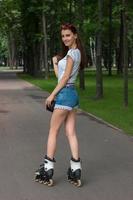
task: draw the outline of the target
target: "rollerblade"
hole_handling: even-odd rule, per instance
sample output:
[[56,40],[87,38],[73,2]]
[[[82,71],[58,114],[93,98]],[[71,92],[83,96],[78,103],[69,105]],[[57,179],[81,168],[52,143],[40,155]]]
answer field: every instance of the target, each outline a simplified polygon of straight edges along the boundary
[[81,185],[81,164],[80,159],[76,160],[73,158],[70,160],[70,167],[68,169],[67,173],[68,177],[68,181],[78,187],[82,186]]
[[53,186],[54,182],[53,184],[53,179],[52,179],[54,172],[54,165],[55,159],[50,159],[49,157],[45,156],[44,163],[40,165],[40,167],[35,173],[35,181],[40,183],[43,184],[50,186]]

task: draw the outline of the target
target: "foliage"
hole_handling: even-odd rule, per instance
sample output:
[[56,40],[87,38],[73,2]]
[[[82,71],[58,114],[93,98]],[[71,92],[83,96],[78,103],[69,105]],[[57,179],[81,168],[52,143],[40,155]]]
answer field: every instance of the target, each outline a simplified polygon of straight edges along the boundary
[[[68,1],[64,0],[65,1],[59,0],[28,0],[30,1],[24,0],[0,0],[0,29],[2,33],[8,34],[9,30],[13,30],[16,34],[17,31],[18,33],[17,41],[23,41],[23,49],[25,45],[23,33],[25,33],[30,45],[34,42],[42,41],[44,36],[42,32],[42,22],[41,20],[42,12],[45,12],[47,23],[48,45],[49,47],[52,39],[53,46],[53,50],[49,50],[52,54],[57,53],[57,51],[60,47],[59,38],[60,40],[59,34],[60,24],[66,22],[70,22],[75,23],[80,30],[80,25],[82,22],[82,29],[81,33],[86,49],[89,49],[90,37],[91,37],[95,40],[96,33],[98,28],[98,5],[97,0],[84,0],[80,1],[72,0]],[[118,35],[120,27],[120,12],[122,8],[120,0],[116,1],[112,0],[113,6],[113,22],[112,26],[113,30],[112,41],[113,49],[115,49],[118,39]],[[105,0],[104,2],[103,15],[104,13],[102,25],[103,29],[103,43],[105,47],[108,47],[109,35],[109,4],[110,0]],[[129,19],[128,17],[129,24],[128,28],[129,30],[128,32],[129,46],[132,46],[133,40],[133,33],[132,29],[133,23],[133,2],[130,0],[128,3],[128,13]],[[5,40],[9,37],[6,35]],[[49,51],[49,59],[51,55]],[[22,49],[22,44],[19,43]],[[80,18],[82,14],[82,19]],[[89,53],[89,50],[86,52]]]
[[0,35],[0,57],[7,56],[8,53],[7,48],[7,39],[5,35],[1,34]]

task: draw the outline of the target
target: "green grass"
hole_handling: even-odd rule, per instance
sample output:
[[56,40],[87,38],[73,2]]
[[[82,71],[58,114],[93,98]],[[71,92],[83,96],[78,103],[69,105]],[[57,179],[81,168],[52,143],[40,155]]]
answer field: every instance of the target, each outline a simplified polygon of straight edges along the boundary
[[[124,108],[123,97],[123,80],[122,76],[118,76],[114,74],[110,77],[106,74],[108,72],[104,72],[103,80],[104,90],[104,98],[100,100],[94,100],[95,94],[96,89],[95,72],[89,71],[90,72],[85,72],[85,76],[86,88],[84,91],[80,90],[78,86],[78,79],[76,83],[76,84],[80,99],[80,108],[99,117],[117,127],[124,130],[127,134],[133,135],[133,78],[132,74],[130,74],[129,79],[129,103],[128,108]],[[53,74],[52,73],[50,79],[46,80],[43,79],[45,78],[35,78],[29,75],[23,74],[20,75],[20,77],[38,86],[44,90],[51,92],[54,88],[57,82],[57,81]]]

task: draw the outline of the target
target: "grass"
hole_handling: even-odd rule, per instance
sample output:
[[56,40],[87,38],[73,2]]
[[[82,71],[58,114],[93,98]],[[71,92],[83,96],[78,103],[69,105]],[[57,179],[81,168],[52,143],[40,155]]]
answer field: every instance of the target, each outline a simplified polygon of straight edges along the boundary
[[[100,100],[94,100],[96,88],[95,73],[94,71],[87,71],[89,72],[85,72],[85,82],[86,88],[83,92],[78,86],[78,82],[79,82],[77,79],[76,86],[79,94],[80,100],[80,108],[99,117],[117,127],[124,130],[127,134],[133,135],[133,76],[131,73],[129,76],[129,104],[127,108],[124,107],[123,98],[123,80],[122,76],[119,76],[114,73],[111,77],[107,76],[107,72],[104,72],[103,78],[104,92],[104,98]],[[53,74],[52,73],[50,77],[47,81],[43,78],[35,78],[29,75],[24,74],[20,74],[19,76],[24,79],[38,86],[44,90],[51,92],[54,88],[57,82],[57,81]]]

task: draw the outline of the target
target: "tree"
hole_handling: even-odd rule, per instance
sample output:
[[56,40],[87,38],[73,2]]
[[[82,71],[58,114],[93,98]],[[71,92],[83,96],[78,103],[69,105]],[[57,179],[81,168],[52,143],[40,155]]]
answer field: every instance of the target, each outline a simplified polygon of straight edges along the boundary
[[[84,5],[84,0],[80,0],[82,1],[79,1],[77,7],[78,5],[78,13],[80,13],[80,15],[78,15],[79,19],[79,30],[81,35],[83,36],[84,34],[83,28],[84,14],[84,9],[83,11]],[[80,69],[79,72],[79,86],[83,91],[85,88],[85,80],[84,73],[84,69]],[[86,67],[85,65],[84,67]]]
[[128,49],[127,34],[127,2],[126,0],[122,0],[122,9],[123,7],[122,12],[123,28],[123,59],[124,75],[124,104],[126,108],[128,105]]
[[118,64],[117,73],[120,74],[121,73],[122,75],[123,71],[123,12],[121,8],[120,13],[120,24],[119,39],[119,49]]
[[0,11],[1,9],[0,16],[0,26],[1,32],[5,35],[6,35],[8,47],[8,57],[9,65],[12,69],[14,65],[15,67],[17,63],[17,55],[19,54],[18,51],[19,49],[18,44],[19,38],[18,40],[18,35],[20,35],[20,26],[21,28],[20,21],[20,16],[19,1],[9,0],[2,0],[4,1],[0,1]]
[[42,2],[41,0],[35,1],[37,0],[33,0],[27,1],[28,0],[25,0],[21,1],[21,17],[22,15],[21,21],[22,25],[23,41],[24,62],[24,71],[34,76],[36,76],[40,75],[42,67],[40,63],[41,59],[40,49],[42,48],[43,35],[42,30],[42,22],[41,24],[42,16],[42,12],[40,12],[40,7],[42,10]]
[[112,0],[109,0],[109,44],[108,59],[108,65],[109,75],[113,74],[112,73],[111,71],[112,67]]
[[43,64],[44,62],[45,74],[45,79],[48,79],[49,74],[48,63],[48,58],[47,49],[48,51],[47,46],[48,46],[47,43],[47,33],[46,18],[45,14],[46,10],[45,5],[43,2],[42,16],[42,22],[43,34],[44,40],[43,38],[44,44],[44,60]]
[[102,12],[103,8],[103,0],[98,0],[98,14],[99,26],[97,32],[97,37],[96,52],[96,99],[101,99],[103,96],[103,87],[102,72],[102,62],[101,64],[102,56],[102,26],[103,16]]

